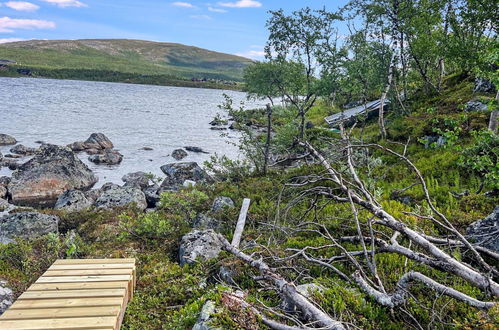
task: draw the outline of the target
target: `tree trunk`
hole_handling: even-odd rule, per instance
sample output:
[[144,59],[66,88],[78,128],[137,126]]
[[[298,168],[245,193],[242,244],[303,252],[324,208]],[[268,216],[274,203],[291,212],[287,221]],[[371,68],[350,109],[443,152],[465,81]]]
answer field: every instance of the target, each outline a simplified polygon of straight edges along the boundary
[[265,149],[264,162],[263,174],[266,175],[267,173],[268,164],[269,160],[269,156],[271,140],[271,135],[272,115],[272,108],[269,103],[266,105],[267,113],[267,137]]
[[392,83],[394,74],[394,70],[396,55],[396,51],[395,47],[392,47],[393,52],[392,55],[389,68],[387,82],[385,89],[381,97],[379,111],[379,122],[382,138],[386,138],[387,133],[386,130],[384,120],[384,107],[385,101],[390,90]]
[[491,113],[488,127],[489,130],[495,133],[497,133],[498,124],[499,116],[499,110],[496,108],[499,107],[499,89],[496,94],[496,103],[498,103],[494,106],[496,107]]

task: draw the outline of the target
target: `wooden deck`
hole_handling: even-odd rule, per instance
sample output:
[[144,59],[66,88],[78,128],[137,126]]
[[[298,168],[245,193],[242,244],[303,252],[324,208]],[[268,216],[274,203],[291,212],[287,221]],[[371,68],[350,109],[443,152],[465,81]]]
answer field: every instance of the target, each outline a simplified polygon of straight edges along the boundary
[[136,278],[135,259],[74,259],[72,260],[58,260],[25,292],[16,301],[0,318],[0,329],[120,329],[126,307],[134,292]]

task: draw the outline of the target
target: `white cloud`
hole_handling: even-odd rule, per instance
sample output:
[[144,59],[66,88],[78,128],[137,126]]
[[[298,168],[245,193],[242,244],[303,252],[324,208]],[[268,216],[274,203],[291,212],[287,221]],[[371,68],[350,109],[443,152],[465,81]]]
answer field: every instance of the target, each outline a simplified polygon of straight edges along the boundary
[[4,3],[5,6],[15,10],[22,11],[35,11],[40,8],[39,7],[39,6],[29,2],[21,1],[9,1]]
[[190,18],[196,19],[207,20],[211,20],[212,18],[211,16],[207,15],[191,15]]
[[0,17],[0,33],[9,33],[14,32],[15,29],[49,29],[57,27],[54,22],[42,20],[30,19],[15,19],[8,17]]
[[171,5],[179,7],[190,8],[194,8],[194,5],[190,4],[192,3],[184,2],[175,2],[171,3]]
[[239,0],[235,2],[220,2],[217,4],[224,7],[237,8],[257,8],[262,6],[262,3],[258,1],[252,0]]
[[87,5],[86,4],[76,0],[40,0],[42,1],[56,5],[59,7],[63,8],[70,7],[87,7]]
[[252,59],[259,60],[263,59],[265,55],[265,52],[262,50],[251,50],[243,52],[237,53],[235,54],[238,56],[240,56]]
[[227,11],[227,10],[219,8],[215,8],[210,6],[208,7],[208,11],[212,12],[221,13],[226,13]]
[[13,42],[22,41],[26,39],[16,38],[0,38],[0,44]]

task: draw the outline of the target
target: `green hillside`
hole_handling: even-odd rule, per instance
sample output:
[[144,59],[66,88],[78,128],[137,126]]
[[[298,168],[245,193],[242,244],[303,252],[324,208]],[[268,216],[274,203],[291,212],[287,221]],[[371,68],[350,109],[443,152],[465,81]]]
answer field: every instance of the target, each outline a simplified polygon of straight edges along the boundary
[[[238,56],[215,52],[195,47],[172,43],[166,43],[137,40],[114,39],[110,40],[98,39],[86,40],[35,40],[9,43],[0,45],[0,59],[15,61],[17,64],[10,64],[0,71],[0,75],[19,75],[18,69],[26,69],[25,73],[35,76],[53,78],[116,81],[172,85],[191,85],[195,79],[198,84],[214,84],[223,81],[241,81],[243,68],[252,61]],[[206,82],[200,82],[196,80],[209,80]]]

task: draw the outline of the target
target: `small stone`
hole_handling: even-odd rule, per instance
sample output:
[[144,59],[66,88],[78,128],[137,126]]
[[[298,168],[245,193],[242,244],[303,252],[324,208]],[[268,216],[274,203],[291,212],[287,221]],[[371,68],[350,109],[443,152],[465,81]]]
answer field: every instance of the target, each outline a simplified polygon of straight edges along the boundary
[[88,160],[96,164],[117,165],[121,163],[123,159],[123,155],[118,152],[119,151],[113,150],[105,150],[104,152],[100,154],[96,154],[89,156]]
[[195,230],[183,236],[181,242],[179,252],[180,265],[192,264],[198,261],[209,260],[217,257],[221,251],[223,244],[216,233],[212,230],[198,231],[200,230]]
[[490,215],[483,219],[477,221],[471,224],[467,229],[468,238],[473,242],[481,246],[496,252],[499,252],[499,205],[494,210]]
[[225,209],[230,209],[235,207],[233,200],[229,197],[221,196],[217,197],[216,197],[213,203],[212,207],[212,211],[215,212],[219,212]]
[[177,149],[172,152],[172,157],[177,160],[181,160],[189,155],[187,153],[185,150],[181,149]]

